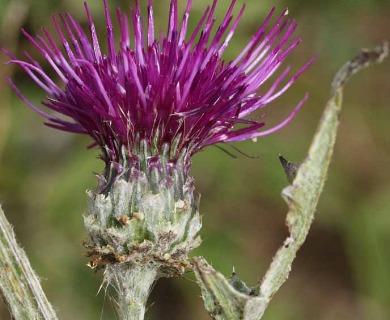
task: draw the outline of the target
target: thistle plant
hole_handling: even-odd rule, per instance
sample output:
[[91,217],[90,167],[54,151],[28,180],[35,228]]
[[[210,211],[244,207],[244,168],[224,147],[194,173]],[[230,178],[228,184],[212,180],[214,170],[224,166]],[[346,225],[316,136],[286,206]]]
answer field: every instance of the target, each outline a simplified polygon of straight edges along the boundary
[[[226,309],[220,299],[225,284],[207,276],[214,273],[203,259],[189,259],[189,253],[200,244],[201,217],[199,211],[199,200],[194,191],[194,180],[189,174],[192,155],[208,146],[254,139],[273,133],[288,124],[307,99],[306,94],[286,118],[276,126],[267,127],[261,110],[285,92],[312,63],[312,59],[291,77],[289,66],[278,72],[285,59],[302,40],[292,36],[298,24],[287,18],[287,8],[272,24],[275,8],[271,11],[247,45],[233,61],[224,61],[223,56],[244,12],[244,6],[234,18],[235,0],[231,3],[218,27],[214,15],[217,4],[216,0],[204,12],[194,30],[187,31],[192,0],[188,0],[180,24],[177,0],[170,0],[168,31],[156,39],[152,1],[148,0],[147,23],[143,23],[140,5],[136,0],[129,17],[118,9],[117,17],[120,34],[119,41],[114,38],[114,28],[108,3],[104,0],[107,33],[105,41],[106,52],[101,49],[101,37],[97,34],[94,22],[87,5],[85,7],[89,25],[89,35],[70,14],[54,16],[53,21],[62,45],[62,49],[44,28],[43,35],[34,37],[25,31],[23,33],[42,55],[57,75],[56,79],[27,53],[24,61],[6,50],[10,63],[18,65],[47,95],[40,108],[31,103],[11,80],[10,82],[17,94],[28,106],[46,119],[45,125],[64,131],[89,135],[93,140],[91,147],[98,147],[105,166],[104,172],[97,177],[98,185],[95,191],[88,191],[88,207],[84,215],[84,221],[89,237],[86,246],[92,269],[104,269],[104,282],[116,288],[119,319],[144,319],[146,303],[152,286],[160,277],[182,276],[189,269],[195,269],[209,313],[217,319],[242,319],[242,315]],[[248,290],[251,295],[262,293],[262,287]],[[235,297],[225,302],[235,307]],[[252,320],[262,312],[252,311]],[[219,306],[219,311],[213,310],[213,306]],[[268,296],[261,301],[269,301]]]

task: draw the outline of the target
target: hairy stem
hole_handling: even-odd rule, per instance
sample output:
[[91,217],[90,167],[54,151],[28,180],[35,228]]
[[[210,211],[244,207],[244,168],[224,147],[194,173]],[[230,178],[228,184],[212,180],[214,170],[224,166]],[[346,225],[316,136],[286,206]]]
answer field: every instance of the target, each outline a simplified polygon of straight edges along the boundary
[[157,270],[154,266],[142,265],[116,264],[118,265],[107,266],[105,276],[105,280],[114,287],[116,291],[119,319],[124,320],[143,320],[146,310],[146,304],[152,287],[157,278]]
[[12,227],[7,220],[1,208],[0,209],[0,291],[12,315],[13,319],[19,320],[44,319],[52,320],[57,318],[53,308],[47,299],[41,287],[39,279],[33,270],[25,253],[22,248],[18,245]]

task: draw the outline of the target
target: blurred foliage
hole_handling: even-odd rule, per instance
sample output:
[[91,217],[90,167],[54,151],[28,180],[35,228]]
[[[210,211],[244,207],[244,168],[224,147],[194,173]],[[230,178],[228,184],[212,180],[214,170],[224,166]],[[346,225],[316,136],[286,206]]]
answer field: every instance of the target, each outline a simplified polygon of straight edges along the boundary
[[[302,160],[329,94],[330,82],[335,71],[362,47],[371,47],[389,37],[390,23],[390,2],[386,0],[335,0],[323,1],[297,0],[271,1],[246,0],[247,8],[236,36],[224,58],[231,59],[243,48],[272,6],[276,5],[279,12],[288,5],[291,17],[299,22],[298,32],[304,40],[287,61],[297,70],[314,54],[320,56],[315,64],[285,96],[269,107],[267,117],[270,125],[285,117],[306,91],[310,92],[310,99],[291,124],[278,133],[258,141],[235,144],[240,150],[259,159],[238,154],[235,160],[216,148],[208,148],[194,157],[192,172],[201,195],[201,210],[204,215],[203,244],[195,253],[206,256],[215,268],[228,275],[234,266],[240,277],[253,284],[261,278],[287,231],[284,225],[286,206],[278,194],[287,183],[277,157],[279,153],[296,162]],[[390,241],[390,140],[388,120],[390,116],[390,61],[371,68],[354,79],[347,87],[339,137],[327,185],[319,206],[317,219],[306,243],[300,252],[289,280],[271,303],[264,319],[336,319],[378,320],[390,318],[390,255],[387,246]],[[101,172],[103,164],[97,158],[98,150],[86,150],[89,139],[56,131],[42,125],[42,119],[22,104],[11,91],[3,78],[12,75],[29,98],[38,104],[43,98],[41,92],[18,70],[2,65],[0,91],[0,201],[39,275],[43,276],[43,286],[62,319],[115,319],[110,298],[105,295],[105,287],[97,294],[102,276],[87,269],[82,242],[86,237],[81,216],[86,207],[85,190],[97,186],[92,172]],[[33,33],[39,33],[42,25],[53,31],[50,13],[69,11],[85,24],[86,20],[82,1],[18,0],[0,0],[0,44],[20,57],[23,51],[35,52],[19,32],[21,26]],[[193,320],[208,319],[191,274],[187,279],[161,280],[157,284],[151,300],[150,319]],[[168,0],[154,1],[158,29],[166,31]],[[104,34],[102,2],[90,0],[90,4],[98,29]],[[197,0],[193,5],[192,23],[201,14],[209,0]],[[222,18],[230,1],[219,0],[218,17]],[[117,4],[126,10],[132,1],[109,1],[113,12]],[[0,319],[10,319],[7,312],[0,304]]]

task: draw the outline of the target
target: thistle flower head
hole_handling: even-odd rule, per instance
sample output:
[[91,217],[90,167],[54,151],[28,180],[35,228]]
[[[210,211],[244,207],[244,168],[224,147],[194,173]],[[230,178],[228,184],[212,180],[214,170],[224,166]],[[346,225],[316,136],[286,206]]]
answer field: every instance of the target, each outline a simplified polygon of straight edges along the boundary
[[23,30],[24,35],[29,39],[44,57],[60,78],[62,85],[52,79],[39,63],[26,54],[27,60],[19,60],[8,53],[11,62],[20,66],[48,95],[42,104],[55,113],[47,113],[29,102],[16,87],[12,84],[20,98],[47,120],[46,124],[51,127],[70,132],[88,134],[102,150],[102,158],[108,163],[119,163],[124,149],[129,158],[140,152],[143,143],[155,156],[165,152],[168,156],[169,161],[174,161],[184,153],[189,157],[206,146],[219,143],[234,142],[267,135],[286,125],[305,101],[306,96],[285,120],[273,127],[264,129],[265,123],[248,117],[255,111],[261,109],[284,93],[307,68],[312,60],[288,80],[289,66],[263,91],[262,86],[277,70],[291,51],[298,45],[301,38],[291,38],[298,24],[286,18],[287,10],[278,18],[272,27],[267,28],[274,13],[273,9],[238,57],[231,61],[224,61],[222,56],[239,24],[244,8],[234,18],[233,11],[236,1],[232,1],[221,24],[216,28],[215,12],[217,0],[205,10],[194,30],[188,31],[189,14],[192,0],[188,0],[180,24],[177,0],[171,0],[170,5],[168,31],[156,39],[152,2],[148,1],[147,25],[142,22],[139,2],[135,0],[135,8],[128,17],[118,9],[117,14],[120,36],[119,41],[114,40],[113,25],[108,8],[107,0],[104,0],[107,31],[107,52],[103,54],[89,9],[85,4],[89,25],[89,36],[70,14],[52,17],[63,47],[59,48],[49,33],[43,28],[43,36],[33,37]]

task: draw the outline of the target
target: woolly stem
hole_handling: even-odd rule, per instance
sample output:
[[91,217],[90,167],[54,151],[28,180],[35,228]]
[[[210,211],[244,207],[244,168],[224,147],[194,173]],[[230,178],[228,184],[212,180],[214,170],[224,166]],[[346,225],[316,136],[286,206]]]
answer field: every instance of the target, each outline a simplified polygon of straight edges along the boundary
[[117,300],[119,319],[124,320],[143,320],[146,310],[146,304],[152,287],[158,276],[157,270],[154,266],[144,265],[117,264],[106,268],[105,280],[115,288],[117,295]]

